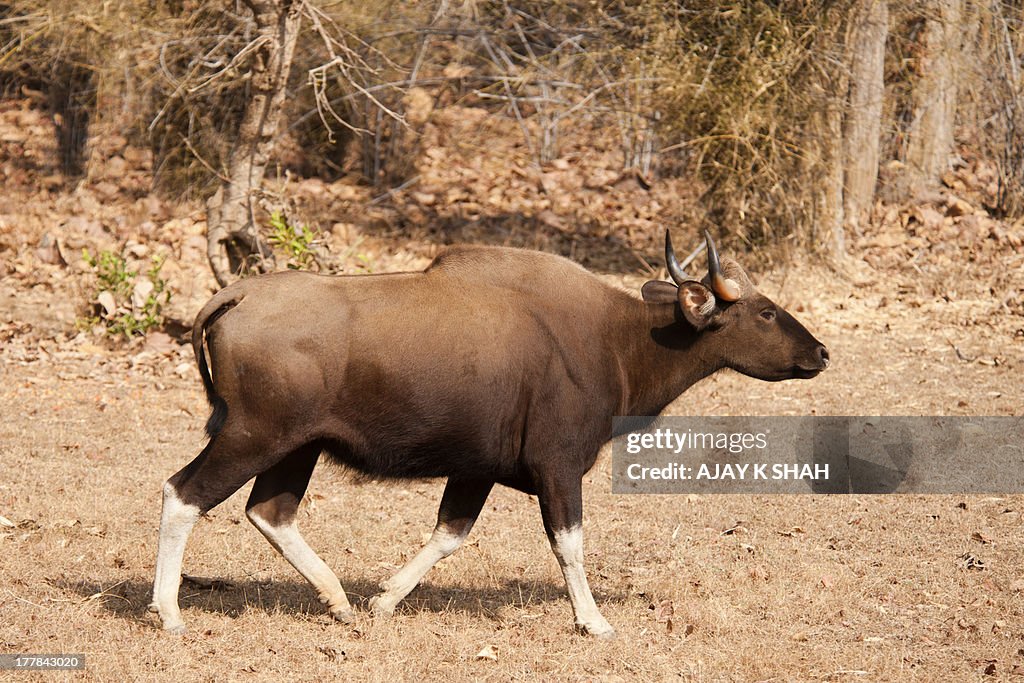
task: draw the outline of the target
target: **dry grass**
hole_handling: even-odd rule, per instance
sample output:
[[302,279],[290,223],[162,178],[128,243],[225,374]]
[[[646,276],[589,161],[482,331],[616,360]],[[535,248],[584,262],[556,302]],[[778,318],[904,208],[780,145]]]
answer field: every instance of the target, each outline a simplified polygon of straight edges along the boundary
[[[0,513],[19,526],[0,530],[0,651],[86,652],[89,668],[77,677],[99,680],[423,680],[661,680],[972,680],[1016,676],[1022,671],[1023,497],[899,496],[612,496],[608,456],[603,456],[585,481],[588,566],[597,600],[620,636],[608,644],[572,634],[570,608],[533,499],[511,491],[495,490],[468,545],[436,568],[389,621],[374,621],[363,608],[353,628],[331,622],[307,585],[243,519],[243,490],[198,525],[187,552],[184,572],[231,583],[214,589],[183,584],[181,601],[191,634],[179,639],[158,631],[146,610],[153,571],[161,481],[200,450],[206,407],[195,378],[174,375],[175,354],[154,365],[87,347],[21,362],[17,337],[5,350],[0,403],[5,472],[0,485]],[[697,385],[671,408],[674,413],[885,414],[1020,414],[1023,341],[1013,339],[1015,316],[988,317],[989,334],[953,339],[973,355],[1005,358],[1000,366],[958,362],[946,341],[940,308],[876,305],[882,285],[855,288],[824,273],[795,272],[762,288],[783,302],[804,301],[801,317],[831,347],[836,366],[815,381],[766,384],[728,374]],[[315,475],[299,521],[310,541],[337,572],[358,607],[422,542],[433,523],[440,482],[354,485],[338,470],[321,467]],[[967,570],[960,557],[969,552],[984,561],[985,570]],[[497,653],[497,661],[475,658],[488,645]],[[740,521],[741,532],[722,535]]]
[[[945,681],[1018,677],[1024,666],[1022,496],[670,497],[611,495],[607,454],[585,480],[588,567],[598,603],[620,634],[612,644],[575,636],[562,580],[541,529],[536,503],[521,494],[496,489],[467,547],[439,565],[388,622],[374,622],[363,608],[353,629],[331,622],[307,585],[243,519],[243,490],[199,524],[186,554],[185,573],[230,582],[214,589],[185,584],[180,597],[192,634],[178,639],[158,631],[146,610],[156,550],[160,484],[201,449],[206,407],[199,385],[186,350],[104,350],[90,337],[69,341],[63,333],[75,316],[75,266],[45,265],[35,255],[40,236],[72,215],[108,225],[135,210],[122,203],[42,194],[37,187],[44,150],[7,166],[0,230],[0,447],[0,514],[17,527],[0,526],[0,652],[86,652],[90,664],[84,673],[34,676],[104,680],[405,680],[409,679]],[[670,408],[680,414],[1020,414],[1024,399],[1024,327],[1019,298],[1024,289],[1021,253],[990,237],[953,239],[918,228],[913,242],[895,219],[893,243],[882,229],[862,250],[874,259],[846,276],[799,267],[764,278],[761,289],[794,312],[829,346],[836,365],[814,381],[768,384],[721,374],[697,386]],[[440,482],[355,486],[326,466],[315,474],[299,524],[359,605],[425,540],[440,496]],[[175,246],[176,305],[193,314],[209,286],[199,222],[169,213],[160,220],[160,236]],[[390,231],[367,237],[378,272],[422,263],[433,243]],[[31,132],[35,118],[11,110],[0,124]],[[635,292],[643,278],[618,275],[611,278]],[[960,558],[968,552],[984,562],[985,569],[967,569]],[[6,339],[24,320],[34,331]],[[82,239],[70,224],[60,230],[67,240]],[[494,661],[475,657],[489,645],[498,655]],[[743,531],[724,535],[740,521]]]

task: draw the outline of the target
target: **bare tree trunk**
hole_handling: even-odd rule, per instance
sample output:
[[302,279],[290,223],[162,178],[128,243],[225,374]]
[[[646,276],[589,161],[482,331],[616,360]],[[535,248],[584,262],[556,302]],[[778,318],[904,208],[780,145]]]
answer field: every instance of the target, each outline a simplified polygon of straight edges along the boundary
[[[819,220],[831,242],[833,256],[842,257],[846,255],[843,174],[844,169],[843,118],[842,99],[836,97],[824,115],[823,128],[828,135],[822,146],[826,173],[822,181],[822,191],[817,200]],[[838,92],[845,92],[845,77],[841,76],[842,82]]]
[[[814,238],[817,242],[830,244],[830,254],[841,259],[846,253],[844,208],[844,176],[846,148],[844,144],[844,113],[846,109],[850,78],[848,70],[840,69],[810,83],[810,91],[821,104],[821,108],[814,112],[809,128],[819,137],[815,144],[808,147],[809,172],[819,179],[821,191],[814,194],[814,209],[815,217]],[[851,49],[848,38],[843,45],[842,63],[848,63]]]
[[304,0],[244,0],[255,16],[256,32],[254,43],[259,45],[253,52],[250,73],[250,96],[238,132],[237,140],[229,156],[227,175],[218,191],[208,202],[208,255],[215,278],[224,287],[240,272],[247,270],[267,271],[273,268],[273,254],[261,236],[254,220],[254,195],[259,191],[274,144],[286,94],[287,83],[299,31]]
[[821,142],[821,193],[816,196],[816,212],[823,239],[830,241],[832,255],[840,259],[846,255],[846,236],[848,227],[857,232],[863,214],[873,200],[878,170],[882,105],[884,92],[883,73],[888,17],[887,0],[857,0],[846,24],[842,58],[845,68],[836,71],[828,83],[823,83],[827,105],[822,111],[819,126],[823,134]]
[[905,160],[906,166],[905,189],[911,191],[935,185],[948,164],[954,141],[954,128],[957,106],[957,79],[962,60],[961,37],[961,21],[963,14],[963,0],[929,0],[925,4],[928,12],[919,46],[920,52],[916,71],[918,80],[914,87],[913,117],[908,130],[908,143]]
[[878,175],[882,108],[884,96],[884,63],[886,42],[888,34],[888,0],[861,0],[855,12],[850,29],[847,35],[850,79],[848,101],[843,133],[844,145],[844,219],[847,226],[858,234],[866,211],[872,206]]

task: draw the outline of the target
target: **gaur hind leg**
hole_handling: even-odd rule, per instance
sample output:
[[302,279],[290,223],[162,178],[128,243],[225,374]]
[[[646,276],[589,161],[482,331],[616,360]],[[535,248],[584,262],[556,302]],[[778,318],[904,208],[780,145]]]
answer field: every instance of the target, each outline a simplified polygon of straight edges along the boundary
[[295,515],[321,451],[319,445],[311,444],[297,450],[257,477],[247,504],[247,517],[253,524],[295,569],[317,590],[320,601],[326,605],[334,618],[344,623],[351,623],[355,615],[337,576],[306,542],[297,528]]
[[195,459],[167,480],[163,488],[163,497],[153,595],[149,610],[158,614],[164,629],[173,633],[185,633],[185,627],[178,603],[182,561],[187,539],[200,516],[222,502],[248,481],[276,463],[289,452],[263,452],[257,457],[252,455],[252,444],[261,442],[250,431],[234,428],[229,424],[213,438]]
[[370,600],[370,608],[376,616],[390,616],[398,603],[416,587],[425,575],[437,562],[453,553],[462,543],[469,533],[493,486],[493,482],[448,479],[439,508],[437,523],[428,543],[393,576],[381,584],[382,592]]
[[544,524],[551,546],[562,571],[573,610],[577,630],[602,639],[614,638],[614,630],[598,609],[588,583],[584,567],[583,535],[582,530],[582,476],[558,471],[543,473],[537,479],[538,497]]

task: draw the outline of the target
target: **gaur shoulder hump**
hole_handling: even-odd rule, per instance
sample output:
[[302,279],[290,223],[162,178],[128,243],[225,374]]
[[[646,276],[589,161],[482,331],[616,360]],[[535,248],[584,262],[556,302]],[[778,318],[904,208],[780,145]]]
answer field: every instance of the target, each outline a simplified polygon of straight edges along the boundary
[[583,279],[604,284],[599,278],[577,263],[561,256],[540,251],[508,247],[472,245],[451,246],[440,252],[426,269],[426,273],[443,273],[447,275],[475,279],[481,276],[493,282],[504,280],[514,281],[523,278],[559,277],[571,280]]

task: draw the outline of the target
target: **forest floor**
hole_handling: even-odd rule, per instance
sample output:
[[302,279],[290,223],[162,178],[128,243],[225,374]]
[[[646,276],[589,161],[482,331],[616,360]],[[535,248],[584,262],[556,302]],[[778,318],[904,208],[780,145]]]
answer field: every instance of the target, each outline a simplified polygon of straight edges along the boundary
[[[574,635],[564,583],[544,535],[535,499],[509,490],[495,490],[467,545],[432,571],[389,621],[374,620],[365,609],[377,586],[418,549],[433,525],[441,482],[354,483],[340,470],[324,465],[316,471],[298,520],[308,540],[338,574],[359,612],[354,626],[333,623],[304,582],[244,519],[245,488],[199,522],[187,550],[181,602],[190,630],[184,638],[163,634],[146,611],[154,568],[161,484],[203,448],[207,407],[190,352],[169,329],[132,344],[114,344],[75,323],[85,315],[93,283],[79,252],[116,244],[142,263],[155,251],[168,254],[165,272],[174,295],[169,313],[185,325],[211,292],[201,207],[146,194],[147,155],[117,140],[87,180],[70,189],[61,184],[45,118],[23,103],[0,103],[3,191],[0,201],[0,450],[0,653],[86,653],[87,669],[64,676],[98,680],[431,680],[776,680],[855,681],[1018,680],[1024,675],[1024,495],[613,496],[607,452],[584,480],[587,567],[598,603],[619,634],[611,643]],[[834,365],[815,380],[767,384],[726,372],[699,383],[670,407],[667,414],[752,415],[1021,415],[1024,396],[1024,227],[993,220],[961,180],[985,169],[969,162],[939,195],[905,206],[879,206],[870,229],[853,241],[850,259],[832,268],[792,260],[755,273],[760,289],[796,315],[830,350]],[[297,193],[351,203],[348,216],[327,227],[337,259],[377,272],[423,267],[442,236],[424,229],[411,238],[353,218],[370,197],[366,188],[306,181]],[[616,284],[635,292],[648,277],[637,258],[658,262],[654,235],[636,253],[597,230],[583,243],[567,240],[555,205],[539,225],[505,223],[483,236],[463,230],[455,237],[545,246],[575,255]],[[407,216],[444,201],[442,191],[393,200]]]

